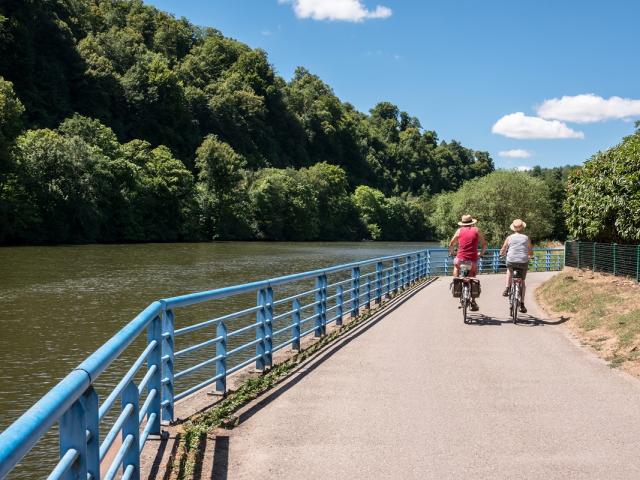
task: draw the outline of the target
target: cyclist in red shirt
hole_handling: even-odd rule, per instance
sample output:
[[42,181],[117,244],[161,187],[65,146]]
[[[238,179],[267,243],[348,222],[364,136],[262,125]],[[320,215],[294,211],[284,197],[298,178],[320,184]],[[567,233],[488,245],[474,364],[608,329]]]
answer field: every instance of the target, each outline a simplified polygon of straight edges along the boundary
[[[477,270],[477,263],[478,257],[484,255],[487,248],[487,243],[481,231],[474,225],[478,222],[469,215],[463,215],[460,222],[457,223],[460,227],[453,236],[449,244],[449,254],[453,255],[456,242],[458,245],[458,251],[454,261],[454,269],[453,274],[456,278],[459,274],[459,265],[461,261],[469,261],[472,265],[470,273],[470,277],[475,277]],[[474,298],[471,304],[471,310],[475,311],[479,310]],[[478,246],[480,243],[482,248],[480,254],[478,254]]]

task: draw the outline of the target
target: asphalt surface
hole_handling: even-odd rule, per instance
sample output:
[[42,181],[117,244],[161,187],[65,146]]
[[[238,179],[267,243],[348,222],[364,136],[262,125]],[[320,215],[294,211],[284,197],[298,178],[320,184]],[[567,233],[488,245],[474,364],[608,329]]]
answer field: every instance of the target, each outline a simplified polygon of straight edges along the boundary
[[[503,276],[483,276],[478,322],[467,326],[448,289],[449,279],[443,278],[426,287],[377,322],[334,346],[245,414],[238,428],[219,434],[204,463],[215,471],[206,478],[250,479],[383,479],[640,479],[640,382],[611,368],[569,338],[561,319],[548,319],[528,297],[529,318],[540,321],[515,326],[509,322],[506,300],[501,296]],[[529,274],[528,284],[534,287],[551,274]]]

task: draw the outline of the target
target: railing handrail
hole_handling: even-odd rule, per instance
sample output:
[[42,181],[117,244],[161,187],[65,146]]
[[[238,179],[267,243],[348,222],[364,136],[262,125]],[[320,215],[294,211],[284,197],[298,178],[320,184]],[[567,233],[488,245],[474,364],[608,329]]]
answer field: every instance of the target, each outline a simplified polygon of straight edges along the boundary
[[166,308],[177,308],[222,298],[241,293],[247,293],[274,286],[315,277],[319,275],[334,273],[344,270],[379,262],[386,261],[411,255],[411,256],[423,253],[428,249],[421,249],[421,250],[409,252],[398,255],[393,255],[381,257],[343,264],[299,273],[276,277],[269,279],[199,292],[166,298],[161,300],[166,306]]
[[[436,247],[409,252],[398,255],[385,256],[361,261],[338,265],[326,268],[297,273],[249,283],[214,289],[206,291],[166,298],[159,300],[168,308],[174,308],[187,306],[241,293],[247,293],[269,287],[306,279],[315,277],[322,274],[328,274],[356,267],[403,257],[409,255],[415,255],[423,253],[427,251],[447,251],[448,249],[444,247]],[[534,251],[563,251],[562,247],[544,248],[535,248]],[[491,248],[486,251],[500,250],[498,248]]]
[[[314,278],[319,282],[311,292],[315,292],[316,298],[316,326],[304,332],[324,332],[328,298],[340,297],[340,317],[343,303],[341,284],[351,281],[351,311],[357,315],[361,297],[365,298],[366,308],[373,297],[379,298],[383,291],[382,262],[393,261],[393,266],[386,269],[386,287],[388,293],[392,282],[394,291],[422,277],[431,275],[430,267],[448,270],[449,259],[433,260],[430,254],[446,252],[447,248],[436,247],[359,261],[258,281],[162,299],[150,304],[92,354],[83,361],[21,416],[0,433],[0,479],[6,476],[57,421],[62,421],[63,417],[76,403],[82,401],[97,379],[146,329],[155,328],[154,346],[147,349],[155,355],[156,372],[156,388],[160,388],[160,379],[164,383],[166,377],[157,370],[167,360],[173,363],[173,309],[239,294],[257,291],[266,293],[258,310],[269,326],[272,322],[273,294],[269,292],[273,286]],[[327,285],[326,275],[343,271],[352,271],[352,279]],[[361,275],[368,280],[361,285],[360,266],[376,265],[376,271]],[[169,332],[157,330],[159,321],[170,323]],[[563,248],[538,248],[533,251],[558,252]],[[163,354],[158,342],[167,343],[168,355]],[[226,329],[214,339],[226,342]],[[336,295],[327,296],[328,286],[336,288]],[[168,418],[173,418],[173,392],[171,392],[171,412]],[[126,383],[133,377],[135,371],[124,376]],[[169,367],[169,380],[173,383],[173,367]],[[263,332],[262,341],[272,339]],[[160,413],[156,411],[154,418],[158,423]],[[488,249],[495,257],[496,249]],[[270,347],[263,355],[271,355]],[[290,300],[299,297],[295,295],[284,300]],[[159,398],[160,392],[156,390],[154,395]],[[303,309],[298,302],[297,311]],[[144,360],[144,356],[139,358],[138,364]],[[100,421],[96,409],[95,418]],[[303,336],[298,328],[298,337]],[[497,272],[495,261],[493,271]],[[243,365],[236,365],[233,371]],[[226,345],[222,351],[226,354]],[[121,394],[112,392],[112,396]]]

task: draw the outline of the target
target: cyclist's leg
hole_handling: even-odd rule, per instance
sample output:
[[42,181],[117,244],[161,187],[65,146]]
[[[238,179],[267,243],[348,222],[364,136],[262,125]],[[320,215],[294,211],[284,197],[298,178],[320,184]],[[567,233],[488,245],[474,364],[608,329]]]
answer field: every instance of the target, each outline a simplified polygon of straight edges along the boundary
[[525,282],[528,268],[528,264],[523,264],[522,267],[522,273],[521,294],[521,301],[520,310],[523,314],[527,312],[527,310],[525,306],[525,300],[526,284]]
[[453,265],[454,265],[453,271],[453,275],[454,277],[458,277],[459,275],[459,270],[460,258],[456,256],[454,259]]
[[[474,278],[475,276],[476,278],[477,270],[477,261],[471,261],[470,277]],[[479,307],[474,297],[471,297],[471,309],[472,311],[476,311],[480,308]]]
[[506,282],[505,289],[503,292],[503,296],[506,296],[505,297],[509,295],[509,291],[512,279],[513,271],[512,266],[508,263],[507,262]]
[[476,277],[477,273],[477,261],[471,261],[471,268],[469,274],[470,277]]

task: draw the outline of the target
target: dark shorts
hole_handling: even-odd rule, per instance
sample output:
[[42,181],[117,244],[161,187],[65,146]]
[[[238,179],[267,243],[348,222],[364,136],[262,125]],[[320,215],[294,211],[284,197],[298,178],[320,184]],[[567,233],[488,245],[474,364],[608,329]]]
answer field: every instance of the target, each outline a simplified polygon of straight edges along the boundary
[[507,262],[506,264],[509,271],[511,272],[515,269],[516,269],[522,272],[522,274],[521,278],[525,279],[528,269],[528,263],[511,262]]

